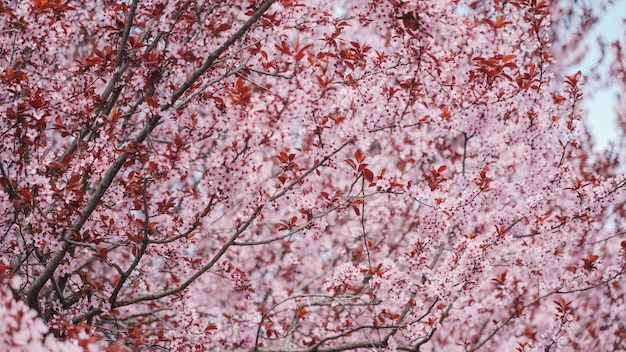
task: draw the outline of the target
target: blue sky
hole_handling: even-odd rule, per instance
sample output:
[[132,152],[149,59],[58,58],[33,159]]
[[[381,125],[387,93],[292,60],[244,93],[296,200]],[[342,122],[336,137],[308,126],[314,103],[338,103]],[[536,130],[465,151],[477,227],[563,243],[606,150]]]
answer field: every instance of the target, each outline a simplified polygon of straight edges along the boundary
[[[617,101],[618,90],[614,87],[608,87],[610,88],[597,91],[590,99],[586,99],[584,105],[588,112],[586,123],[591,129],[592,134],[596,143],[596,150],[601,150],[607,148],[610,141],[616,141],[618,137],[616,133],[617,129],[613,109]],[[601,36],[605,43],[609,43],[625,35],[626,35],[626,26],[623,21],[626,16],[626,0],[619,0],[610,8],[601,20],[599,25],[589,39],[588,44],[590,46],[591,52],[580,68],[584,75],[591,67],[591,65],[595,65],[600,55],[597,43],[595,43],[595,38]],[[605,79],[607,77],[608,65],[614,56],[612,54],[600,70],[603,74]]]

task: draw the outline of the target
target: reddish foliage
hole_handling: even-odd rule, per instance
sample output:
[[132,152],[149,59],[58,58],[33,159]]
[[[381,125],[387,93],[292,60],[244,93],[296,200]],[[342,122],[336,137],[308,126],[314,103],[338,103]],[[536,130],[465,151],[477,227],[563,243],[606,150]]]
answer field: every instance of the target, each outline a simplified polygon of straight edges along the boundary
[[[626,266],[626,180],[624,173],[626,138],[610,152],[594,152],[584,119],[585,83],[596,78],[575,67],[584,55],[579,48],[608,2],[520,0],[338,1],[125,1],[0,1],[1,103],[0,110],[0,318],[10,323],[0,329],[0,349],[76,351],[187,350],[307,351],[432,350],[458,351],[495,350],[615,350],[626,349],[625,285],[621,284]],[[622,93],[626,92],[626,62],[621,41],[603,47],[615,54],[609,69]],[[616,113],[621,136],[626,130],[626,94],[621,94]]]

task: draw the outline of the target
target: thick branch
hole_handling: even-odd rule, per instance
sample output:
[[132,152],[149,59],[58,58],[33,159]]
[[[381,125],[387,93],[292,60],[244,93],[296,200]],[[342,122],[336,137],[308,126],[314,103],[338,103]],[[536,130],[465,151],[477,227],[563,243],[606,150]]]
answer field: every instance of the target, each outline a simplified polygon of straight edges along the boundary
[[122,66],[125,49],[133,23],[134,16],[138,5],[138,0],[133,0],[133,1],[130,7],[122,38],[116,59],[117,64],[115,65],[118,67]]
[[[268,0],[265,4],[261,6],[249,20],[232,36],[214,52],[210,55],[200,69],[194,72],[190,78],[174,93],[169,103],[161,108],[162,112],[170,108],[195,81],[210,68],[215,60],[234,43],[245,34],[245,33],[269,8],[276,0]],[[73,228],[74,233],[79,231],[93,212],[99,203],[102,197],[129,156],[128,152],[122,152],[107,171],[104,177],[92,196],[82,213],[81,217],[76,223]],[[69,242],[64,242],[62,247],[49,262],[44,270],[34,281],[27,295],[27,301],[30,307],[39,310],[38,297],[40,291],[52,276],[70,247]],[[134,140],[135,143],[142,143],[160,121],[160,116],[156,116],[149,120],[147,125]],[[225,251],[234,241],[238,233],[229,242],[228,246],[225,245],[214,259],[216,262]],[[188,280],[190,281],[183,284],[177,292],[185,288],[199,276],[204,272],[202,270]],[[129,15],[129,21],[133,18]],[[256,210],[260,211],[260,207]],[[72,237],[70,233],[68,237]]]
[[[65,235],[71,239],[73,233],[78,233],[82,227],[99,204],[101,199],[124,164],[129,155],[127,152],[122,152],[116,159],[107,171],[91,198],[83,210],[80,218],[74,225],[73,230]],[[52,276],[70,247],[70,242],[64,242],[62,248],[52,258],[44,270],[34,281],[27,294],[27,302],[31,308],[39,310],[38,297],[40,291]],[[135,143],[141,143],[157,125],[160,117],[154,117],[149,121],[147,125],[134,140]]]
[[227,49],[244,35],[251,27],[254,23],[258,21],[261,17],[271,6],[276,0],[267,0],[250,18],[241,28],[209,56],[205,61],[202,66],[193,73],[174,93],[169,103],[162,107],[162,110],[169,109],[193,84],[206,72],[211,68],[216,59],[224,53]]

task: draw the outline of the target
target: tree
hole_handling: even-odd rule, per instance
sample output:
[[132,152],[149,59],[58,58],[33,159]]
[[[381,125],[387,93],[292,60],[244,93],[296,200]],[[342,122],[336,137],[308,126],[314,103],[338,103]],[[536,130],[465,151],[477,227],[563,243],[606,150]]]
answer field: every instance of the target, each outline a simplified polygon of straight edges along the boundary
[[[625,288],[626,238],[623,148],[594,153],[582,117],[583,80],[571,53],[589,32],[603,6],[587,7],[583,2],[527,0],[461,1],[133,1],[2,0],[0,37],[2,94],[0,192],[2,315],[17,322],[2,344],[17,349],[40,343],[43,349],[57,350],[66,345],[113,351],[136,350],[336,351],[397,350],[617,350],[626,348]],[[612,73],[624,77],[623,43],[611,43],[616,55]],[[617,111],[622,129],[626,127],[623,99]]]

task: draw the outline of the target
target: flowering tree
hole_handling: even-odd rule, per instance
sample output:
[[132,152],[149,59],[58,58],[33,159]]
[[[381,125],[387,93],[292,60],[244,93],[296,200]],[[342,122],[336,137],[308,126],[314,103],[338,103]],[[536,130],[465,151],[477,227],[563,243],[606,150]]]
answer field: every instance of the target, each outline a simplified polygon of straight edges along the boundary
[[[446,350],[617,350],[626,348],[625,270],[626,248],[624,145],[610,153],[593,153],[581,110],[584,77],[570,68],[580,60],[576,50],[603,9],[597,4],[533,0],[455,1],[208,1],[204,0],[130,1],[4,0],[0,2],[1,157],[0,198],[0,317],[13,323],[0,342],[10,348],[141,350],[234,350],[247,351]],[[614,43],[613,75],[625,77],[623,43]],[[624,99],[617,109],[621,129],[626,128]]]

